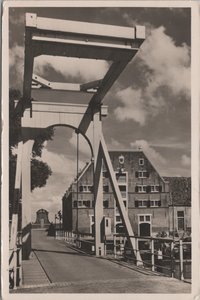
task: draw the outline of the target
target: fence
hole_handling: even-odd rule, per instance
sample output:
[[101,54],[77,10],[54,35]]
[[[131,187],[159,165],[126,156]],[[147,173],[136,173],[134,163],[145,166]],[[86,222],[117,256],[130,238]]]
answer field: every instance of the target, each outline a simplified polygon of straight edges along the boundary
[[88,233],[79,233],[64,231],[56,231],[56,239],[64,239],[68,244],[87,252],[91,254],[94,254],[95,247],[94,244],[94,238],[90,238],[92,237],[92,234]]
[[[191,279],[191,242],[184,242],[183,240],[175,241],[172,239],[166,238],[162,238],[144,237],[134,236],[136,248],[134,249],[137,255],[134,255],[133,250],[130,245],[126,236],[125,235],[115,234],[113,240],[113,254],[115,258],[132,262],[138,266],[141,261],[144,267],[163,274],[167,276],[174,277],[183,280],[187,279]],[[110,252],[112,255],[112,251],[110,245],[110,241],[105,241],[111,251]],[[140,261],[138,253],[140,253],[141,260]]]
[[[138,265],[142,263],[144,268],[149,269],[154,272],[160,273],[166,276],[174,277],[181,280],[191,279],[191,242],[185,242],[182,240],[175,241],[169,238],[158,238],[150,237],[132,236],[128,238],[125,234],[113,234],[109,239],[105,237],[104,240],[104,253],[108,256],[114,256],[114,258]],[[56,236],[57,239],[64,239],[69,244],[91,254],[95,254],[95,248],[94,239],[91,234],[83,233],[75,233],[71,232],[57,231]],[[134,252],[130,245],[129,238],[134,238],[136,247],[135,246]]]
[[19,286],[21,285],[22,275],[22,248],[20,247],[14,249],[10,249],[9,262],[9,288],[11,289],[15,289]]

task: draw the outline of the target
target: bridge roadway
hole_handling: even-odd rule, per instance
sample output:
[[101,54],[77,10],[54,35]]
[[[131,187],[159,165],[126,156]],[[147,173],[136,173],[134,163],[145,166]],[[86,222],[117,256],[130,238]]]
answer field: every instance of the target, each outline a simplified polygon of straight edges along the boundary
[[133,270],[115,263],[106,259],[94,257],[77,251],[67,246],[63,240],[56,240],[52,237],[48,237],[44,230],[32,230],[32,246],[34,254],[30,260],[23,263],[23,287],[14,292],[19,293],[71,293],[190,293],[191,285],[180,281],[176,279],[168,278],[143,271]]

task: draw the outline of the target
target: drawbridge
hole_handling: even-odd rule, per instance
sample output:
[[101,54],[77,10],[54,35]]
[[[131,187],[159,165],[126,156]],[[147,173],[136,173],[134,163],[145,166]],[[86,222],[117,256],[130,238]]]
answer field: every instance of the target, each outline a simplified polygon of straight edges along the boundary
[[[23,98],[16,102],[15,112],[21,119],[21,126],[18,145],[17,163],[15,181],[15,193],[12,218],[10,245],[10,268],[13,272],[14,287],[20,284],[20,259],[28,259],[31,251],[31,202],[30,198],[31,190],[31,154],[35,139],[44,129],[59,125],[68,126],[74,129],[76,133],[84,136],[90,147],[94,164],[94,192],[95,240],[95,252],[96,256],[104,255],[104,247],[101,230],[101,225],[103,218],[103,191],[102,168],[104,162],[107,169],[115,199],[119,208],[119,212],[134,252],[137,257],[134,234],[122,198],[104,139],[102,128],[102,120],[107,114],[107,107],[103,105],[104,97],[128,64],[134,58],[145,38],[145,30],[144,26],[124,27],[107,25],[90,23],[45,18],[39,17],[35,14],[27,13],[25,19],[25,47],[23,93]],[[104,77],[90,82],[74,83],[52,82],[33,73],[34,59],[41,55],[47,55],[86,59],[104,60],[109,62],[109,67]],[[74,103],[76,99],[72,99],[72,103],[60,103],[56,101],[52,102],[33,101],[32,96],[32,90],[37,88],[52,91],[70,91],[87,94],[89,98],[88,104],[80,104]],[[20,197],[22,205],[21,218],[19,220],[19,205]],[[21,228],[21,235],[19,239],[18,228]]]

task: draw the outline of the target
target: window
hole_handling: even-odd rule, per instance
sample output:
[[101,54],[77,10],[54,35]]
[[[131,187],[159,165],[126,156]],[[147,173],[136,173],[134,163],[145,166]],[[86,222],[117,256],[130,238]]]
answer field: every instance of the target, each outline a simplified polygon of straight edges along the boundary
[[184,211],[177,211],[177,216],[178,226],[178,230],[184,230]]
[[123,186],[119,186],[120,191],[122,196],[122,198],[127,198],[127,191],[126,193],[127,188],[126,185],[121,185]]
[[121,217],[120,216],[116,216],[116,222],[121,222]]
[[148,200],[138,200],[138,207],[147,207],[148,205]]
[[125,208],[127,206],[127,202],[125,201],[123,201]]
[[150,216],[148,214],[146,217],[146,221],[149,222],[150,222]]
[[150,202],[150,206],[153,207],[157,207],[161,206],[161,201],[157,200],[151,200]]
[[103,206],[104,208],[108,208],[109,206],[109,202],[110,201],[107,200],[103,201]]
[[109,186],[108,185],[104,185],[103,187],[103,191],[104,193],[108,193],[109,191]]
[[151,185],[151,192],[159,192],[161,189],[159,185]]
[[[149,177],[149,173],[146,171],[137,171],[139,172],[135,172],[137,173],[136,176],[136,177],[141,178],[145,178]],[[137,177],[137,175],[138,175],[138,176]]]
[[88,207],[89,209],[90,205],[90,200],[86,200],[88,201],[83,201],[83,206]]
[[144,222],[144,216],[140,216],[139,218],[140,222]]
[[108,221],[108,219],[106,219],[106,227],[108,227],[109,226]]
[[85,201],[79,200],[81,201],[74,201],[73,203],[73,207],[76,208],[77,208],[77,203],[78,205],[78,207],[85,208],[90,208],[91,204],[91,201],[89,200],[83,200]]
[[144,165],[144,159],[142,158],[139,159],[139,165],[141,165],[139,166]]
[[92,192],[93,190],[93,186],[89,185],[80,185],[79,187],[79,191],[82,192]]
[[116,177],[118,184],[123,183],[121,184],[126,183],[127,179],[126,177],[126,173],[116,173]]
[[151,222],[151,215],[139,215],[139,223],[144,222]]
[[104,178],[108,178],[109,177],[108,172],[109,171],[103,170],[103,176]]
[[142,193],[147,191],[146,190],[147,186],[145,185],[138,185],[136,190],[137,190],[138,193]]

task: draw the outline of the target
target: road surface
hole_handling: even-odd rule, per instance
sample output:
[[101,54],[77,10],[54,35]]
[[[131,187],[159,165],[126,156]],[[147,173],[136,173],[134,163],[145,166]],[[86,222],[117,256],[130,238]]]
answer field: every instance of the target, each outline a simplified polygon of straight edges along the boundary
[[61,240],[56,240],[52,237],[47,237],[45,230],[32,230],[32,247],[48,279],[49,283],[43,286],[33,287],[18,290],[17,292],[42,293],[98,293],[190,293],[191,285],[180,281],[176,279],[168,278],[162,276],[146,274],[142,272],[124,267],[106,259],[94,257],[77,251],[67,246],[65,242]]

